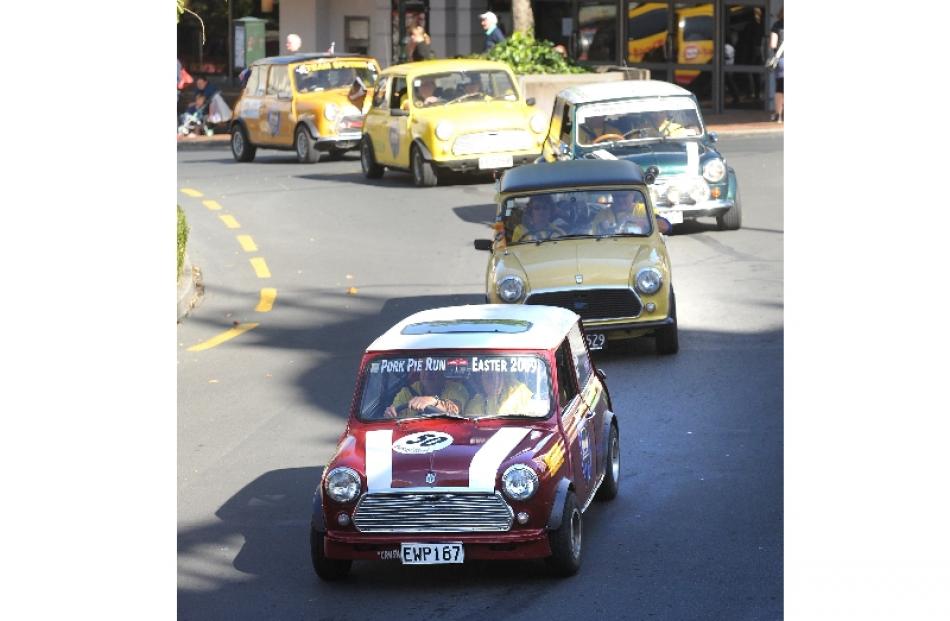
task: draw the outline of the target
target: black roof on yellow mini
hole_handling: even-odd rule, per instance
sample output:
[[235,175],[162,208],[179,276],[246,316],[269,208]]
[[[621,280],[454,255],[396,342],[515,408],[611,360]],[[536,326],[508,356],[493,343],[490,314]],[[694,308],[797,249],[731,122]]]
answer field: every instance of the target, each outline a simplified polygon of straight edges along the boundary
[[508,170],[502,178],[499,189],[501,193],[521,192],[570,187],[607,186],[645,184],[643,172],[640,166],[628,160],[590,160],[586,159],[524,165]]
[[304,53],[300,54],[288,55],[262,58],[252,63],[254,65],[284,65],[312,60],[322,60],[340,58],[365,58],[370,59],[373,58],[362,54],[350,53]]

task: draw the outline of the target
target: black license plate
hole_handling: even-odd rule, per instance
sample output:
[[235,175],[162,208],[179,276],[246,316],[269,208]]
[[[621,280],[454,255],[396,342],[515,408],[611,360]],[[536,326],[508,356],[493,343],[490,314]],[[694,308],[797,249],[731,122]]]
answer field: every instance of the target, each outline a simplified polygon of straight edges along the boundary
[[606,335],[602,333],[586,333],[585,336],[587,346],[590,351],[602,351],[606,349],[607,343]]

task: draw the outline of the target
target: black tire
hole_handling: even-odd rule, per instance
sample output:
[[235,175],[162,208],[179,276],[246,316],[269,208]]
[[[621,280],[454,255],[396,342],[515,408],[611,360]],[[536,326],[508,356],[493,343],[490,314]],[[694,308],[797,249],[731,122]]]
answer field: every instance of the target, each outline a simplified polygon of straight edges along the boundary
[[414,184],[418,187],[431,187],[437,185],[438,179],[434,167],[431,162],[425,161],[421,151],[417,146],[413,145],[411,149],[411,168]]
[[662,328],[657,331],[656,337],[656,349],[658,354],[663,355],[669,355],[676,354],[679,348],[678,343],[678,323],[676,320],[676,303],[675,292],[671,291],[671,312],[674,322],[672,326]]
[[303,163],[314,163],[318,161],[320,156],[319,152],[315,148],[312,139],[307,128],[303,125],[298,125],[295,131],[294,140],[294,144],[298,162]]
[[324,554],[324,540],[325,534],[316,530],[311,527],[310,538],[312,563],[316,574],[324,581],[335,581],[343,579],[349,574],[352,564],[351,560],[328,559]]
[[361,140],[360,153],[361,166],[365,177],[371,179],[377,179],[382,177],[384,173],[385,168],[376,162],[371,142],[367,135]]
[[616,424],[611,424],[607,445],[607,462],[605,466],[605,473],[603,481],[596,496],[596,500],[605,501],[613,500],[617,496],[619,489],[620,461],[619,431]]
[[256,152],[256,146],[250,143],[247,133],[243,125],[239,123],[234,126],[231,135],[231,148],[234,159],[239,162],[250,162],[255,158]]
[[717,217],[717,225],[719,230],[736,230],[740,229],[742,220],[740,196],[737,189],[736,196],[735,205],[723,214]]
[[574,575],[581,567],[582,553],[583,525],[582,516],[573,492],[568,492],[565,502],[561,523],[558,529],[548,533],[552,555],[544,560],[555,575],[563,577]]

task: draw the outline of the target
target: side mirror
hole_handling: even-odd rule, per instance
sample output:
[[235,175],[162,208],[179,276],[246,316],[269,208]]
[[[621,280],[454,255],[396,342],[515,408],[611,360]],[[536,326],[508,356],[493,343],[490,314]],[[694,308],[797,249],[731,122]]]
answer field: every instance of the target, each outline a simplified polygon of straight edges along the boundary
[[661,216],[656,216],[656,220],[658,229],[660,233],[665,235],[669,234],[672,230],[673,226],[670,221],[665,218]]
[[390,112],[391,116],[396,116],[400,117],[405,116],[409,116],[409,112],[408,110],[398,109],[391,109]]
[[526,99],[526,105],[530,106],[534,106],[536,104],[536,100],[534,97],[530,97]]
[[489,239],[474,239],[474,248],[477,250],[483,250],[488,251],[492,250],[493,241]]
[[607,377],[606,372],[599,368],[596,369],[596,374],[598,378],[602,381],[606,381]]
[[715,143],[718,142],[718,133],[713,131],[714,132],[708,132],[707,135],[711,143]]

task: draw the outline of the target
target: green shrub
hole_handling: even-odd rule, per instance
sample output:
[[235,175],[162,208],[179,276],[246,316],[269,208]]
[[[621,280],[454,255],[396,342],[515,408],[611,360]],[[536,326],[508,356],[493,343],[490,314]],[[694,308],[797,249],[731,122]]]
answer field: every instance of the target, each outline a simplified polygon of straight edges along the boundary
[[556,51],[552,42],[544,40],[535,40],[533,33],[526,33],[516,32],[503,42],[494,46],[491,50],[480,56],[492,60],[507,62],[516,74],[575,73],[584,73],[590,71],[583,67],[571,64],[569,60]]
[[177,210],[177,278],[180,279],[182,274],[185,253],[189,230],[183,210],[178,205]]

